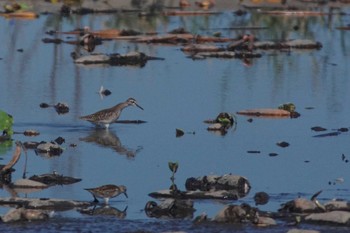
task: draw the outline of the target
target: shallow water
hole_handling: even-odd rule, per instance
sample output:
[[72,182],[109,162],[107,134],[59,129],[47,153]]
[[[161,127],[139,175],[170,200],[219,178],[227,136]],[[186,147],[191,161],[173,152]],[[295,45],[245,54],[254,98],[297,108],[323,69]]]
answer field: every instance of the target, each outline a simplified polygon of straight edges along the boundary
[[[350,81],[348,64],[350,47],[349,32],[335,29],[349,23],[349,16],[327,15],[312,17],[290,17],[263,15],[252,11],[242,17],[232,14],[239,6],[223,0],[225,8],[222,14],[207,16],[179,16],[140,18],[134,13],[117,15],[99,14],[63,18],[56,14],[41,15],[37,20],[21,20],[0,18],[0,71],[1,77],[0,108],[14,116],[14,130],[20,132],[33,128],[41,133],[32,139],[16,133],[12,139],[23,141],[51,141],[60,136],[65,138],[65,150],[61,156],[48,158],[28,151],[27,177],[37,174],[56,172],[64,175],[82,178],[81,182],[66,186],[56,186],[42,191],[18,196],[61,198],[90,201],[92,196],[83,189],[110,183],[127,185],[129,198],[120,196],[110,201],[112,207],[123,210],[128,206],[125,219],[116,221],[111,217],[87,217],[76,211],[57,212],[50,224],[40,223],[30,224],[0,225],[8,231],[27,230],[69,231],[105,228],[110,231],[117,227],[121,231],[148,230],[154,232],[169,230],[202,231],[202,226],[195,227],[188,221],[149,219],[143,211],[146,202],[150,200],[149,193],[169,187],[171,173],[168,168],[168,161],[177,161],[179,165],[175,183],[183,191],[186,178],[214,174],[221,175],[231,173],[246,177],[252,185],[249,195],[238,201],[195,201],[195,217],[205,211],[212,218],[225,204],[246,202],[254,206],[253,195],[259,191],[264,191],[271,195],[270,203],[258,207],[262,210],[276,211],[280,204],[299,196],[310,198],[316,191],[323,190],[319,198],[321,202],[336,198],[349,199],[349,163],[342,162],[341,155],[350,156],[349,133],[343,133],[335,137],[316,138],[310,128],[314,126],[323,126],[330,131],[343,127],[350,127],[349,118]],[[163,57],[165,61],[150,61],[143,67],[89,67],[74,65],[70,52],[84,50],[69,44],[44,44],[41,40],[50,36],[44,33],[49,30],[68,31],[86,26],[96,30],[113,28],[164,33],[181,26],[193,33],[208,35],[219,30],[224,37],[235,37],[251,32],[260,40],[305,39],[320,41],[323,45],[322,50],[262,51],[262,58],[252,60],[252,64],[248,66],[238,59],[218,59],[192,60],[180,51],[181,45],[171,46],[132,43],[124,41],[106,41],[93,52],[114,53],[125,53],[129,51],[140,51],[152,56]],[[247,117],[236,115],[237,126],[223,137],[207,131],[203,120],[214,118],[222,111],[235,113],[241,109],[275,107],[288,102],[294,103],[302,117],[295,119],[269,119],[255,118],[250,124]],[[145,120],[146,124],[113,124],[109,131],[97,130],[87,122],[81,121],[78,117],[112,106],[133,96],[145,110],[130,107],[124,110],[120,120]],[[65,102],[70,106],[70,113],[59,116],[52,108],[42,109],[38,105],[43,102],[50,103]],[[282,222],[279,227],[265,230],[248,226],[237,226],[237,232],[277,232],[286,228]],[[13,175],[13,181],[22,177],[25,160],[23,154]],[[112,95],[101,99],[97,93],[101,85],[112,91]],[[227,28],[253,26],[268,27],[263,30],[228,30]],[[5,164],[10,160],[14,149],[14,145],[1,155]],[[232,226],[211,226],[213,231],[232,232]],[[180,138],[175,137],[176,127],[196,134],[186,134]],[[102,137],[110,142],[103,145],[85,141]],[[280,148],[275,144],[281,141],[290,142],[290,147]],[[343,183],[328,184],[341,177],[345,179]],[[4,189],[0,189],[1,197],[11,195]],[[348,5],[343,5],[341,11],[350,14]],[[248,150],[260,150],[260,154],[248,154]],[[305,228],[322,229],[321,226],[306,225]],[[7,213],[8,208],[0,207],[1,214]],[[345,232],[344,228],[335,228],[337,232]],[[276,157],[268,156],[271,152],[278,153]],[[70,39],[65,35],[58,35],[63,39]],[[295,25],[299,25],[299,30],[292,30]]]

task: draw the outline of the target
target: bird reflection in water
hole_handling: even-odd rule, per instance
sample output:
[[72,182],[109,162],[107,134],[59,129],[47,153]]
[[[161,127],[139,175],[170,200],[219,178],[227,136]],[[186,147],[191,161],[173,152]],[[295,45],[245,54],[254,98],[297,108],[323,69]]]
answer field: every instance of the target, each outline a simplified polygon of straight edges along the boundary
[[78,139],[81,141],[92,143],[96,144],[102,147],[110,148],[116,151],[118,154],[127,156],[127,158],[134,158],[138,152],[143,148],[141,147],[140,147],[134,150],[126,147],[122,145],[119,138],[114,132],[105,130],[101,128],[97,128],[93,130],[92,130],[88,136]]
[[97,205],[92,206],[94,207],[79,210],[79,211],[81,214],[94,215],[101,215],[110,216],[114,216],[120,219],[124,219],[127,215],[127,210],[128,206],[127,205],[123,211],[122,209],[122,211],[117,208],[107,205],[99,207],[97,207]]

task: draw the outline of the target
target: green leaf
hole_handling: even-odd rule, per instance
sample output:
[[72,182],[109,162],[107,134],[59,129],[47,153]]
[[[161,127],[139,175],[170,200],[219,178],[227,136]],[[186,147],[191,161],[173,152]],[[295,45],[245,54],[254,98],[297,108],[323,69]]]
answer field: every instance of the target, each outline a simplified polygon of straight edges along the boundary
[[13,117],[9,114],[1,110],[0,111],[0,126],[1,134],[5,129],[7,133],[7,134],[11,136],[13,133],[12,127],[13,123]]

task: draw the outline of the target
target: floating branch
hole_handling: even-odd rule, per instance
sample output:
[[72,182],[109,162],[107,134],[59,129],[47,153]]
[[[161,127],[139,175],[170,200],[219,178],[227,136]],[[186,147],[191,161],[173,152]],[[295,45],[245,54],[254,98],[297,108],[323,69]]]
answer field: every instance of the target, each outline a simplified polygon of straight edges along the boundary
[[4,174],[11,172],[12,167],[17,163],[20,157],[21,153],[21,149],[22,145],[21,142],[17,141],[16,143],[16,147],[15,151],[11,160],[8,164],[1,168],[0,173],[1,175]]

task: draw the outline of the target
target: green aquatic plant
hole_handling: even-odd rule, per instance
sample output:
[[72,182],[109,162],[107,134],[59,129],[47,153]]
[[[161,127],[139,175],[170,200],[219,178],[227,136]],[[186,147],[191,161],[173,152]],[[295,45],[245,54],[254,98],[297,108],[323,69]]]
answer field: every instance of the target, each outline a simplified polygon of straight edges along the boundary
[[282,109],[292,113],[293,112],[295,112],[296,106],[292,103],[286,103],[281,105],[277,108],[279,109]]
[[5,154],[12,146],[12,142],[11,137],[13,133],[12,127],[13,123],[13,117],[9,114],[1,110],[0,111],[0,154]]
[[12,126],[13,124],[13,117],[9,114],[1,110],[0,111],[0,130],[4,133],[2,134],[6,134],[10,136],[13,134]]

